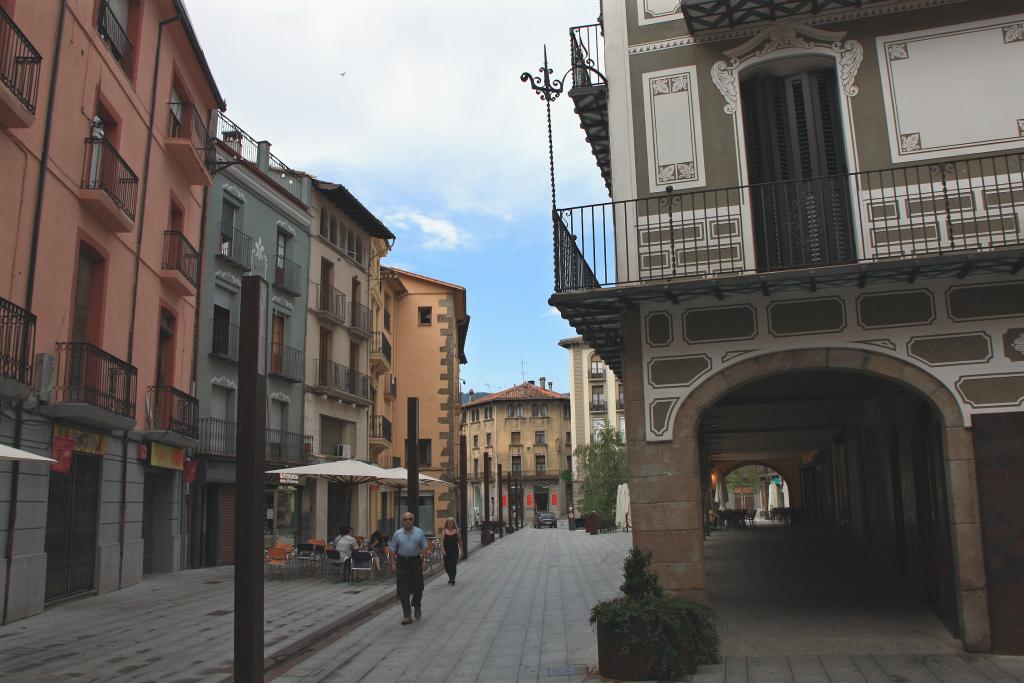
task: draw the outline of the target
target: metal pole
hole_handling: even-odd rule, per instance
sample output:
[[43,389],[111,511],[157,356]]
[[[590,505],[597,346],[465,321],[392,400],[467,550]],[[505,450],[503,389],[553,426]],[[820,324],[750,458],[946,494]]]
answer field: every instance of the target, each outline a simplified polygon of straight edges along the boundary
[[497,464],[497,495],[498,521],[499,537],[503,538],[504,534],[504,517],[503,510],[504,506],[502,496],[503,475],[502,468],[502,464]]
[[467,465],[467,440],[465,434],[460,435],[459,452],[459,507],[462,548],[462,559],[468,558],[468,543],[467,532],[469,523],[468,510]]
[[519,513],[519,505],[517,500],[516,502],[516,511],[513,515],[512,509],[512,505],[515,498],[513,494],[518,495],[518,487],[513,489],[512,475],[511,471],[507,473],[507,487],[509,492],[509,496],[510,508],[509,506],[508,532],[512,534],[515,529],[515,518]]
[[410,396],[407,400],[407,429],[406,452],[406,467],[408,472],[407,485],[407,510],[414,515],[418,526],[423,529],[424,521],[419,519],[418,503],[419,465],[418,412],[418,398]]
[[263,681],[264,629],[263,537],[263,502],[266,418],[266,283],[255,274],[242,277],[239,353],[237,426],[236,440],[239,456],[236,463],[236,482],[237,488],[235,541],[236,545],[234,647],[234,681]]
[[483,523],[481,527],[481,545],[487,545],[489,541],[490,501],[490,478],[491,458],[490,454],[485,454],[484,459],[484,508]]

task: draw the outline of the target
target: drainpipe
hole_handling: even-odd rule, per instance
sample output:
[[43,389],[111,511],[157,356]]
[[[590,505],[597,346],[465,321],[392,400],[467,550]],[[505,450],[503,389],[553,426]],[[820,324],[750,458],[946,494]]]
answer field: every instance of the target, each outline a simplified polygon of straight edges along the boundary
[[[205,186],[203,190],[200,230],[197,287],[193,326],[193,345],[191,363],[190,384],[193,396],[197,395],[197,367],[199,336],[199,325],[202,301],[207,217],[209,186]],[[197,532],[193,527],[197,516],[201,519],[198,510],[193,510],[196,500],[194,483],[192,493],[189,497],[187,509],[188,519],[187,525],[189,536],[187,544],[186,566],[193,568],[198,568],[193,557],[194,544],[198,541],[192,537]],[[215,148],[210,152],[215,155]]]
[[[67,0],[62,0],[58,21],[50,83],[48,90],[48,97],[36,195],[34,204],[29,266],[24,307],[28,313],[32,312],[34,289],[34,280],[37,260],[42,206],[47,173],[51,137],[54,102],[60,59]],[[9,512],[6,554],[7,566],[4,589],[4,605],[1,623],[7,623],[17,513],[18,489],[20,474],[20,461],[13,461],[9,501]],[[20,448],[22,442],[23,422],[23,402],[19,401],[16,410],[14,438],[14,448]],[[27,355],[30,344],[27,326],[23,330],[20,351],[22,359]]]
[[[136,243],[135,260],[127,354],[126,363],[132,364],[139,278],[141,259],[141,246],[145,221],[150,163],[156,111],[156,97],[161,53],[162,37],[165,26],[181,20],[181,10],[176,3],[176,12],[174,16],[159,23],[151,90],[150,109],[144,165]],[[126,533],[128,440],[129,430],[123,431],[122,448],[121,489],[120,507],[118,587],[122,587],[125,552]]]

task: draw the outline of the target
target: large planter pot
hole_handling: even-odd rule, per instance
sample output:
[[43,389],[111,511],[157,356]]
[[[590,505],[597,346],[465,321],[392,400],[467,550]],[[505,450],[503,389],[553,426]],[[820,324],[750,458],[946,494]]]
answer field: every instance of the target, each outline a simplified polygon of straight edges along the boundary
[[[598,623],[596,627],[598,643],[599,670],[601,675],[607,678],[622,680],[654,680],[658,678],[650,663],[657,652],[656,646],[650,643],[642,643],[631,648],[629,653],[622,653],[620,640],[609,627]],[[680,647],[681,669],[688,675],[694,673],[697,668],[693,654]]]

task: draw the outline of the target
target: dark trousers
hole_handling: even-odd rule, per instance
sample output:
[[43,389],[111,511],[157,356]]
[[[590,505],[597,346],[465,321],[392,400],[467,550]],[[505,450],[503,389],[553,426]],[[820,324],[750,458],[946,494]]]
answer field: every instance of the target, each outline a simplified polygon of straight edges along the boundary
[[456,574],[456,570],[458,559],[458,551],[454,552],[447,552],[444,558],[444,563],[445,569],[450,581],[454,581]]
[[420,608],[424,584],[422,569],[422,560],[419,556],[413,557],[397,556],[397,592],[402,606],[403,614],[407,617],[411,617],[411,608]]

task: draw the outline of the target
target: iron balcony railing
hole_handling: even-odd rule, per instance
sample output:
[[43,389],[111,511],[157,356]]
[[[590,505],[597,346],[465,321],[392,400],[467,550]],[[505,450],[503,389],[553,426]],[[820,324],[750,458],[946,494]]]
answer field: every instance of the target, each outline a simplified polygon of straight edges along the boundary
[[277,342],[272,342],[271,347],[269,374],[293,382],[302,382],[303,355],[303,351]]
[[200,440],[199,452],[209,454],[227,456],[236,456],[237,423],[215,418],[200,418],[198,422],[199,442]]
[[608,405],[606,401],[602,400],[593,400],[593,398],[590,402],[590,412],[603,412],[607,411]]
[[312,436],[299,433],[295,433],[274,429],[268,429],[266,433],[266,460],[294,464],[310,464],[314,463]]
[[574,88],[606,84],[606,79],[604,75],[604,46],[603,27],[599,24],[590,24],[570,28],[570,61]]
[[98,32],[126,74],[130,72],[133,46],[128,37],[126,29],[118,19],[110,6],[108,0],[101,0],[97,20]]
[[1024,152],[1004,155],[720,189],[685,192],[557,210],[554,231],[556,293],[679,278],[709,278],[854,263],[982,251],[1024,243]]
[[371,327],[371,312],[368,307],[352,300],[351,305],[351,317],[349,321],[350,327],[357,329],[369,334]]
[[170,102],[168,106],[168,137],[178,139],[186,139],[190,141],[198,156],[208,165],[212,160],[213,148],[213,140],[206,123],[205,119],[199,110],[192,103]]
[[745,28],[750,24],[794,18],[826,11],[860,7],[880,0],[683,0],[676,6],[681,6],[683,17],[691,34],[695,34],[717,29],[735,29]]
[[101,190],[106,193],[113,203],[130,218],[134,222],[137,201],[138,179],[136,175],[109,141],[103,138],[85,138],[85,156],[82,185],[82,189]]
[[239,326],[225,319],[214,318],[212,322],[212,329],[210,355],[230,362],[237,363],[239,358]]
[[135,367],[87,342],[57,342],[56,347],[56,369],[53,393],[53,401],[61,403],[85,403],[124,417],[133,418],[135,413],[137,371]]
[[162,268],[168,270],[178,270],[194,288],[198,286],[199,272],[199,256],[197,251],[180,231],[170,230],[164,232],[164,245],[162,263]]
[[14,381],[24,385],[32,385],[32,360],[34,356],[36,317],[23,308],[5,299],[0,298],[0,378]]
[[0,6],[0,82],[4,83],[29,112],[35,113],[38,92],[40,69],[42,57],[4,9]]
[[589,371],[589,379],[594,380],[605,380],[605,368],[596,369],[592,367]]
[[378,415],[371,417],[371,432],[370,437],[376,439],[382,439],[390,443],[392,440],[392,424],[390,420],[383,416]]
[[303,292],[303,283],[301,267],[295,262],[282,256],[277,256],[275,262],[274,285],[297,296]]
[[229,261],[247,271],[252,269],[252,256],[254,245],[254,241],[252,237],[231,225],[219,222],[220,245],[216,255]]
[[512,479],[541,479],[558,478],[560,475],[560,470],[550,467],[543,467],[532,470],[511,469]]
[[328,285],[320,284],[317,286],[316,309],[318,313],[329,316],[343,323],[346,317],[346,301],[344,293],[341,292]]
[[320,387],[337,392],[343,392],[370,401],[371,380],[368,376],[343,365],[334,362],[328,359],[316,359],[315,364],[315,371],[314,384]]
[[386,336],[381,332],[376,332],[373,337],[370,352],[384,357],[388,363],[392,363],[392,347],[390,342]]
[[[243,129],[221,112],[216,117],[216,127],[214,131],[214,138],[222,141],[224,145],[239,158],[260,168],[259,143]],[[266,160],[268,175],[279,185],[297,199],[302,200],[302,189],[301,174],[291,169],[278,158],[269,152]]]
[[198,400],[194,397],[173,387],[159,386],[150,386],[147,392],[151,412],[150,419],[150,431],[171,431],[184,436],[195,439],[199,439],[199,429],[197,421]]

